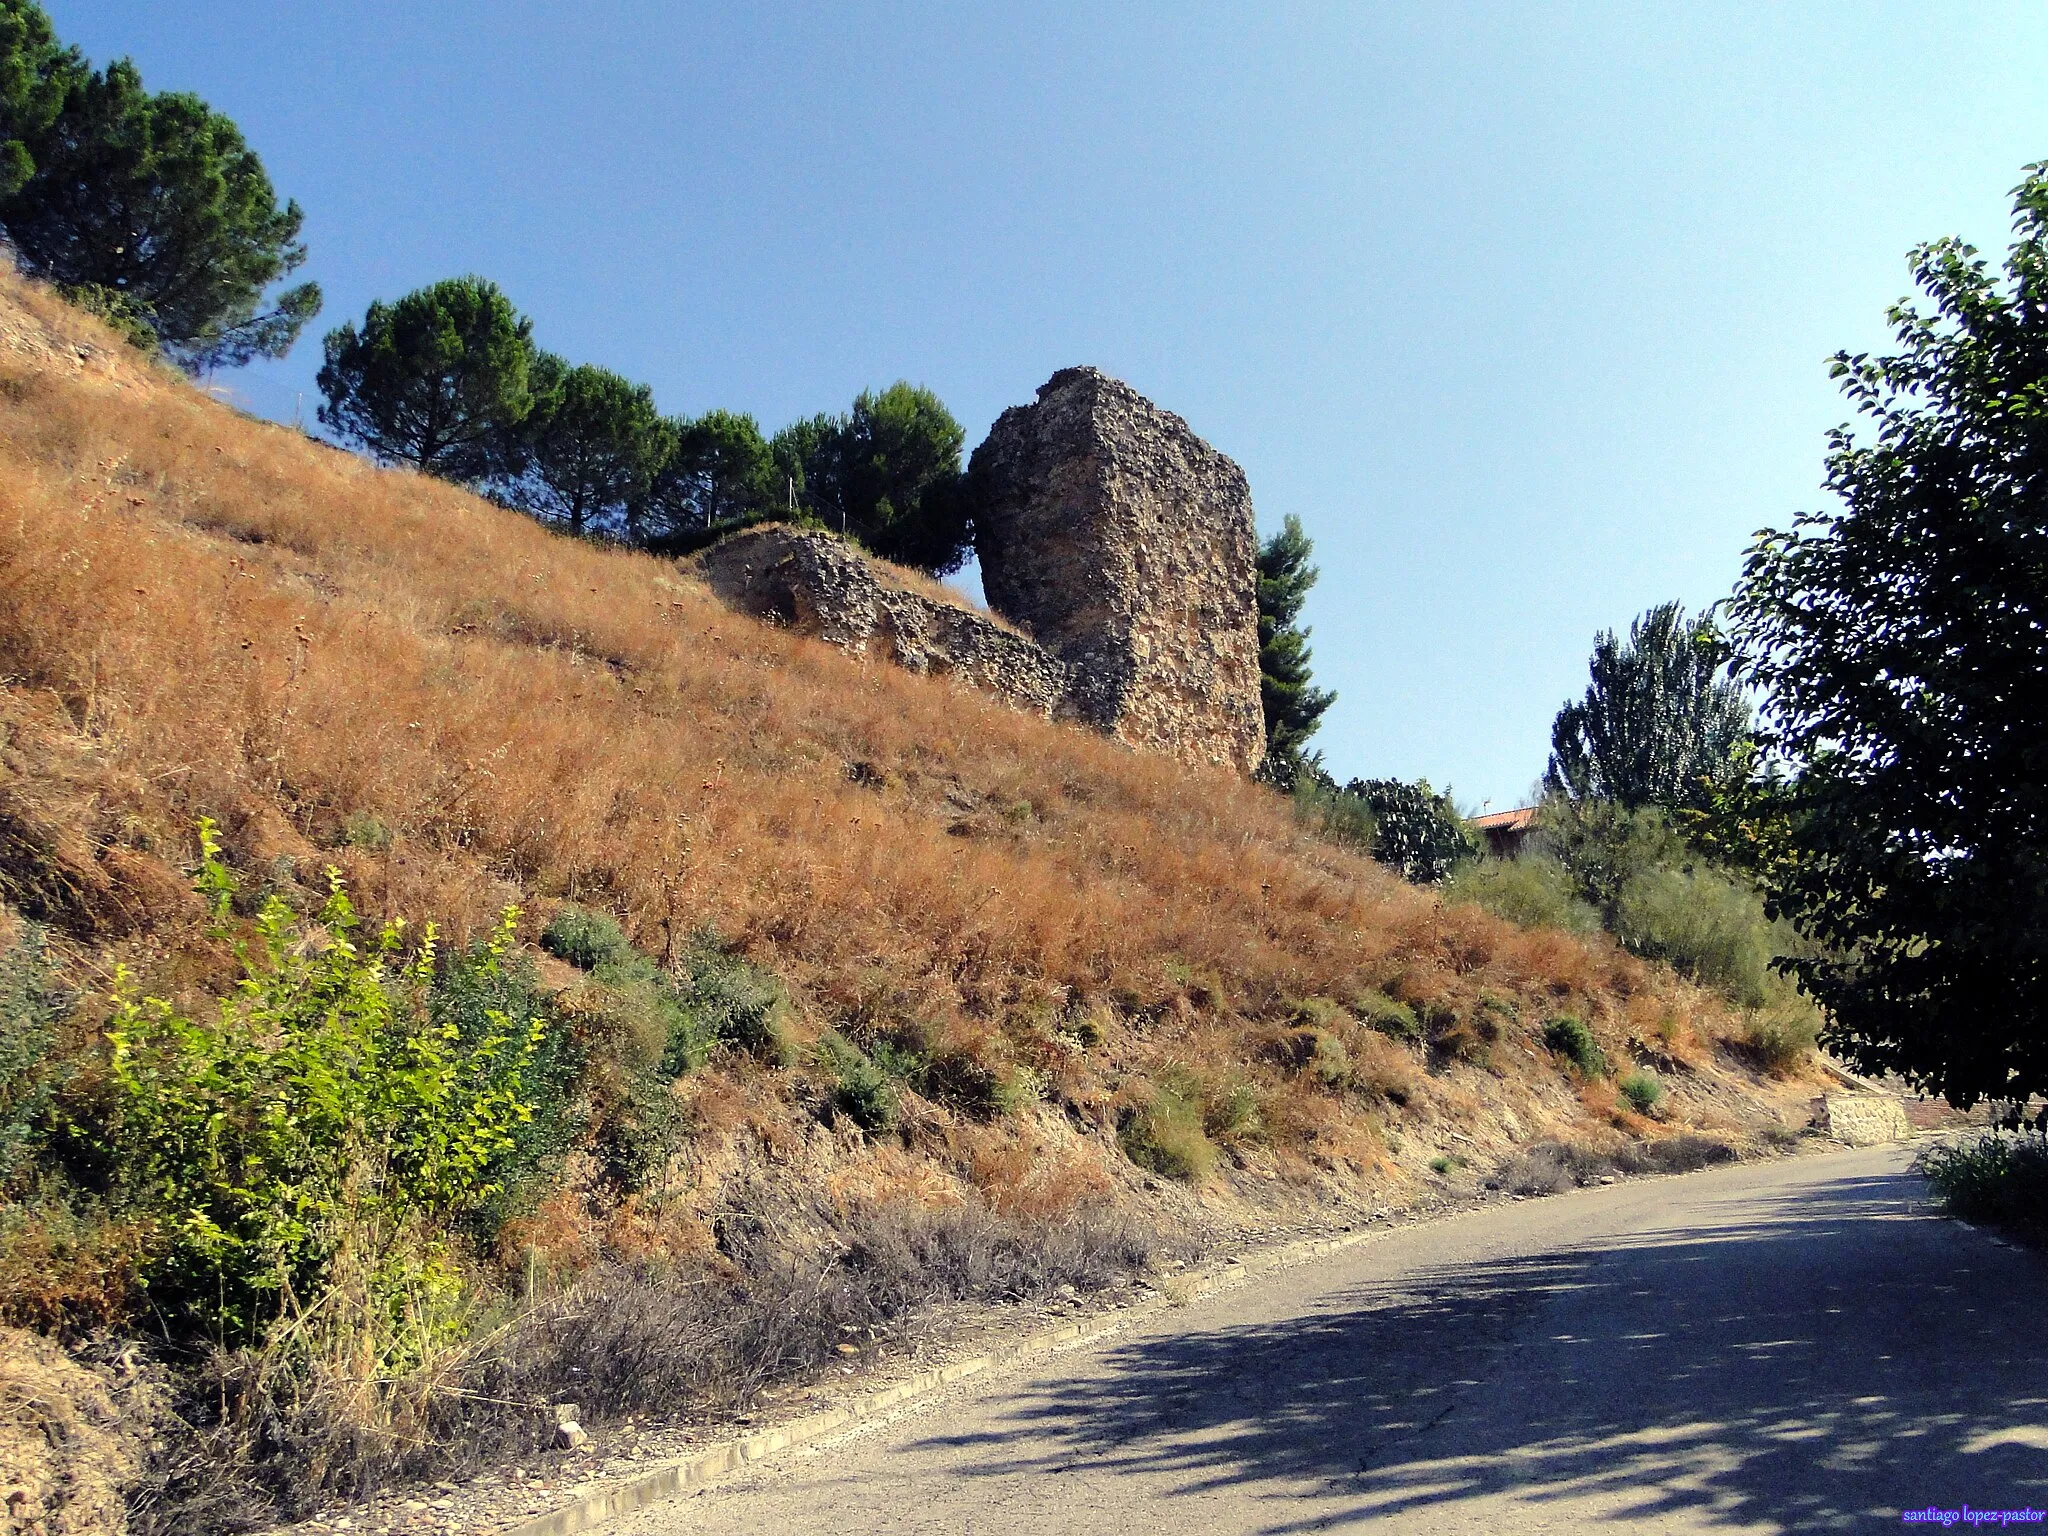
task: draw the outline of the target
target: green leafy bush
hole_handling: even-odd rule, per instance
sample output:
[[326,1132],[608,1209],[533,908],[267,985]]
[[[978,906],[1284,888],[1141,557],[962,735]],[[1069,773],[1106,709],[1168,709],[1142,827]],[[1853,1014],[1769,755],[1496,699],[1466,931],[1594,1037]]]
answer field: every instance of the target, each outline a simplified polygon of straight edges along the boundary
[[1264,1126],[1255,1089],[1235,1072],[1205,1075],[1183,1066],[1169,1066],[1160,1073],[1159,1083],[1176,1098],[1199,1108],[1202,1134],[1222,1144],[1253,1142],[1263,1134]]
[[1920,1155],[1915,1167],[1930,1181],[1946,1209],[1958,1217],[2014,1227],[2035,1240],[2048,1238],[2048,1134],[2038,1127],[2018,1134],[1990,1132],[1974,1138],[1933,1147]]
[[1557,859],[1541,853],[1529,853],[1510,859],[1482,858],[1460,868],[1445,882],[1444,895],[1447,902],[1472,904],[1519,926],[1554,928],[1577,934],[1595,931],[1601,926],[1599,911],[1578,897],[1574,879]]
[[1665,1095],[1665,1088],[1656,1074],[1647,1070],[1638,1069],[1623,1077],[1617,1084],[1618,1091],[1637,1113],[1647,1115],[1653,1112]]
[[635,953],[619,924],[609,916],[569,903],[556,913],[541,935],[541,945],[560,959],[587,971],[596,969],[599,965],[631,956]]
[[788,1035],[788,999],[780,981],[771,973],[721,950],[713,933],[699,934],[687,960],[691,1007],[712,1036],[774,1063],[787,1063],[793,1054]]
[[1625,947],[1642,956],[1665,961],[1688,978],[1719,991],[1743,1007],[1758,1008],[1767,1003],[1770,963],[1777,947],[1759,896],[1746,886],[1708,867],[1690,869],[1654,868],[1632,874],[1618,893],[1613,930]]
[[374,815],[359,810],[348,814],[343,823],[341,839],[344,845],[370,852],[385,852],[391,847],[393,835],[389,827]]
[[1558,1016],[1547,1022],[1543,1032],[1544,1043],[1551,1050],[1569,1059],[1588,1080],[1596,1079],[1607,1075],[1608,1064],[1604,1053],[1584,1022],[1572,1016]]
[[0,958],[0,1189],[28,1161],[50,1102],[61,1082],[62,1068],[54,1059],[55,1025],[62,1003],[46,962],[42,929],[30,925],[17,945]]
[[154,311],[142,300],[130,292],[96,283],[59,286],[59,292],[66,301],[79,309],[100,319],[137,350],[152,356],[160,351],[160,343],[154,320]]
[[1539,808],[1538,827],[1542,851],[1554,855],[1571,875],[1578,897],[1595,907],[1610,926],[1622,890],[1634,877],[1659,869],[1689,867],[1699,856],[1673,826],[1664,812],[1651,806],[1630,810],[1615,802],[1593,799],[1575,801],[1551,794]]
[[630,942],[612,917],[567,904],[552,918],[540,941],[551,953],[584,969],[617,996],[621,1010],[632,1015],[637,1029],[661,1040],[656,1052],[661,1067],[671,1078],[699,1068],[717,1043],[725,1042],[779,1064],[787,1064],[791,1054],[787,1033],[787,997],[778,980],[770,973],[722,950],[715,932],[707,929],[693,937],[680,978],[672,976]]
[[1780,1074],[1790,1072],[1817,1047],[1823,1017],[1814,1002],[1802,994],[1791,980],[1773,972],[1764,982],[1765,1001],[1761,1006],[1745,1011],[1746,1040],[1766,1070]]
[[[212,1018],[187,1019],[163,999],[137,996],[125,971],[117,973],[114,1015],[109,1025],[113,1103],[102,1134],[121,1179],[123,1201],[155,1227],[156,1240],[146,1279],[161,1308],[228,1342],[259,1342],[272,1319],[314,1303],[341,1282],[359,1294],[363,1324],[381,1352],[445,1314],[460,1292],[459,1272],[439,1233],[498,1193],[530,1111],[524,1078],[542,1043],[544,1024],[486,1009],[467,1040],[457,1022],[435,1022],[427,1000],[436,962],[431,925],[412,961],[399,963],[401,928],[395,921],[359,946],[359,921],[335,873],[314,925],[303,924],[273,895],[254,919],[255,946],[239,945],[245,978]],[[209,822],[202,822],[202,890],[212,898],[215,923],[226,933],[234,888]],[[514,909],[469,964],[496,968],[513,941]]]
[[1202,1104],[1173,1080],[1161,1080],[1145,1103],[1126,1111],[1119,1129],[1119,1144],[1132,1162],[1164,1177],[1186,1182],[1199,1182],[1214,1166],[1216,1151],[1204,1130]]
[[1412,784],[1396,780],[1351,780],[1343,791],[1363,802],[1376,827],[1372,856],[1416,884],[1435,885],[1447,879],[1458,865],[1478,854],[1478,841],[1447,795],[1437,794],[1426,781]]
[[[835,1079],[835,1104],[866,1131],[877,1132],[893,1128],[901,1114],[898,1080],[885,1066],[835,1031],[826,1033],[819,1041],[819,1059]],[[891,1063],[901,1068],[902,1060],[896,1059]]]
[[1375,990],[1352,999],[1352,1012],[1368,1027],[1391,1038],[1410,1043],[1422,1040],[1424,1032],[1423,1024],[1413,1007]]
[[1290,799],[1297,821],[1324,840],[1365,853],[1372,852],[1377,826],[1372,811],[1363,798],[1310,775],[1302,774],[1296,780]]

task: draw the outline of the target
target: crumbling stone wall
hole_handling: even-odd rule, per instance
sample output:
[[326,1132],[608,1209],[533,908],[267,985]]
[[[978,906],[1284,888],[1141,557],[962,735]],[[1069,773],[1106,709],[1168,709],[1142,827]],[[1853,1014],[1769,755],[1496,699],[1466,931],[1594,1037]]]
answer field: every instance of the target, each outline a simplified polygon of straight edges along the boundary
[[973,457],[978,550],[988,602],[1064,662],[1073,678],[1071,702],[1077,716],[1137,748],[1252,771],[1263,754],[1255,576],[1256,535],[1248,483],[1239,466],[1196,436],[1184,421],[1092,367],[1056,372],[1031,404],[1006,410]]
[[1001,627],[982,614],[915,591],[891,579],[888,569],[830,536],[773,524],[736,533],[697,556],[697,571],[730,607],[824,639],[853,653],[887,660],[921,674],[954,675],[999,695],[1013,705],[1048,717],[1064,712],[1072,681],[1066,666],[1040,646]]
[[1237,465],[1128,386],[1088,367],[1057,372],[1030,405],[1005,411],[971,461],[982,578],[992,609],[1031,637],[1013,633],[985,615],[914,590],[889,569],[827,535],[770,525],[730,536],[697,557],[698,571],[732,607],[921,672],[957,675],[1038,714],[1082,721],[1139,749],[1251,772],[1263,756],[1253,516],[1247,480]]

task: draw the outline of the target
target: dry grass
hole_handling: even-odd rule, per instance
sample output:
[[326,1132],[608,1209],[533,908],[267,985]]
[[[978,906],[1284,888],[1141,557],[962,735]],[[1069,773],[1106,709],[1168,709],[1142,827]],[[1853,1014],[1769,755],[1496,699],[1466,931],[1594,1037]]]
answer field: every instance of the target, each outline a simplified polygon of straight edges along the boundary
[[[668,562],[569,541],[462,492],[409,474],[378,470],[129,364],[69,371],[0,350],[0,639],[20,768],[7,785],[0,831],[29,856],[9,859],[15,900],[79,933],[146,927],[177,902],[176,879],[144,880],[144,866],[181,864],[195,815],[221,817],[237,861],[261,874],[281,860],[335,860],[376,904],[472,928],[508,898],[570,897],[614,908],[645,946],[711,921],[836,1012],[849,977],[883,978],[942,1020],[999,1024],[1036,1004],[1108,997],[1132,1016],[1164,1021],[1196,989],[1208,1010],[1257,1015],[1300,996],[1356,993],[1400,977],[1414,995],[1461,994],[1472,982],[1606,1003],[1654,985],[1648,968],[1560,934],[1526,932],[1403,886],[1366,861],[1306,838],[1270,794],[1228,775],[1136,755],[1083,731],[1044,724],[945,681],[923,679],[731,616]],[[51,331],[110,346],[88,321],[12,282],[3,299]],[[395,838],[386,853],[341,846],[347,817],[371,816]],[[999,835],[970,818],[996,810]]]
[[[934,1066],[885,1134],[864,1135],[839,1114],[819,1066],[722,1057],[674,1090],[693,1133],[662,1186],[607,1204],[568,1183],[499,1236],[504,1264],[572,1289],[575,1275],[728,1274],[718,1234],[746,1179],[819,1189],[835,1211],[912,1212],[889,1254],[877,1315],[899,1316],[922,1296],[1000,1293],[1007,1275],[1057,1275],[1077,1210],[1126,1211],[1194,1231],[1211,1196],[1360,1200],[1428,1153],[1423,1138],[1515,1102],[1528,1134],[1617,1133],[1613,1104],[1580,1103],[1533,1031],[1559,1012],[1585,1019],[1618,1061],[1645,1039],[1684,1067],[1712,1065],[1742,1026],[1706,994],[1596,938],[1517,928],[1470,906],[1452,908],[1300,828],[1281,799],[1221,770],[1185,767],[731,614],[677,563],[569,540],[447,485],[368,464],[232,410],[134,360],[106,331],[25,283],[4,278],[0,301],[0,897],[53,927],[71,980],[92,987],[121,959],[163,993],[197,1000],[228,983],[186,881],[196,817],[216,817],[246,887],[304,894],[335,864],[370,913],[436,919],[453,938],[473,936],[516,900],[532,937],[561,899],[609,910],[646,951],[667,959],[704,925],[789,984],[800,1046],[833,1029],[864,1050],[913,1048]],[[1177,1082],[1195,1162],[1218,1172],[1192,1194],[1149,1181],[1118,1151],[1118,1136]],[[723,1391],[794,1367],[737,1343]],[[1394,1000],[1411,1007],[1426,1038],[1399,1042],[1365,1027]],[[972,1067],[1009,1097],[973,1112],[945,1088]],[[80,1251],[80,1273],[105,1290],[128,1255]],[[1679,1071],[1666,1118],[1681,1128],[1693,1101]],[[1103,1264],[1092,1236],[1073,1250],[1077,1281]],[[800,1355],[844,1321],[818,1312]],[[20,1293],[35,1311],[93,1302]]]

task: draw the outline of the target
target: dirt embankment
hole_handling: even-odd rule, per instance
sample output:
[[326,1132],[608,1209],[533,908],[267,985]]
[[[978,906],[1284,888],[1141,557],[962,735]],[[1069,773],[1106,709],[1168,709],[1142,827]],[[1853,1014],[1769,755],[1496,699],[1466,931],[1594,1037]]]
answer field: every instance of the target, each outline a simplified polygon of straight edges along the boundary
[[[453,1233],[479,1317],[536,1308],[524,1341],[557,1349],[564,1373],[601,1342],[578,1296],[719,1291],[732,1307],[687,1323],[741,1364],[717,1384],[643,1371],[587,1410],[643,1417],[738,1403],[778,1375],[798,1377],[918,1304],[1047,1294],[1183,1243],[1239,1241],[1459,1196],[1540,1141],[1617,1159],[1681,1137],[1748,1149],[1801,1124],[1810,1088],[1765,1077],[1725,1003],[1608,944],[1450,907],[1297,826],[1282,800],[1232,774],[1171,763],[732,614],[676,564],[569,540],[453,487],[372,466],[233,409],[144,364],[44,292],[0,278],[0,894],[40,929],[72,1010],[54,1038],[68,1061],[95,1062],[113,967],[200,1017],[236,978],[190,886],[196,819],[214,818],[242,889],[314,913],[335,868],[368,914],[436,921],[452,947],[518,904],[525,945],[569,902],[603,913],[669,974],[704,943],[776,980],[787,1003],[775,1052],[720,1044],[649,1086],[649,1011],[601,974],[542,961],[546,1007],[588,1050],[555,1180],[485,1237]],[[121,1323],[150,1235],[93,1189],[55,1212],[26,1187],[0,1238],[0,1313],[54,1328]],[[403,1443],[416,1471],[480,1421],[442,1406],[429,1372],[401,1391],[373,1374],[320,1401],[347,1403],[347,1456],[322,1451],[270,1490],[347,1493],[391,1471],[375,1448]],[[1667,1092],[1647,1116],[1544,1044],[1548,1025],[1579,1019],[1617,1068],[1655,1072]],[[733,1331],[728,1320],[793,1276],[812,1287],[803,1329]],[[472,1394],[526,1370],[466,1338],[439,1363]],[[1059,1232],[1163,1233],[1049,1261]],[[622,1105],[664,1130],[617,1173]],[[502,1444],[550,1433],[544,1406],[522,1400]]]

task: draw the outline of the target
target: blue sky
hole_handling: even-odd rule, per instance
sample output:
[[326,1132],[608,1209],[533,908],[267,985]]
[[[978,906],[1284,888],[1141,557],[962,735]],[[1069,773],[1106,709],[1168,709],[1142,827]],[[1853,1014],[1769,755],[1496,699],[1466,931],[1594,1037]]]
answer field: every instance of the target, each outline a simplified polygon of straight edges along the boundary
[[[1824,432],[1847,415],[1825,374],[1828,354],[1882,346],[1884,307],[1907,292],[1906,250],[1947,232],[2002,251],[2020,167],[2048,155],[2048,7],[2018,4],[1207,5],[1195,4],[716,6],[636,0],[46,1],[62,35],[98,61],[127,53],[153,88],[195,90],[239,121],[284,193],[301,201],[327,327],[428,280],[475,270],[505,286],[550,349],[648,381],[665,411],[750,410],[769,430],[901,376],[938,390],[977,442],[993,418],[1066,364],[1092,363],[1128,380],[1245,466],[1264,529],[1295,513],[1315,539],[1322,580],[1308,606],[1318,679],[1341,694],[1317,742],[1336,775],[1427,777],[1471,806],[1516,804],[1542,768],[1555,708],[1582,688],[1592,633],[1671,597],[1697,607],[1726,593],[1752,531],[1818,505]],[[318,334],[287,359],[224,378],[253,410],[312,419]]]

